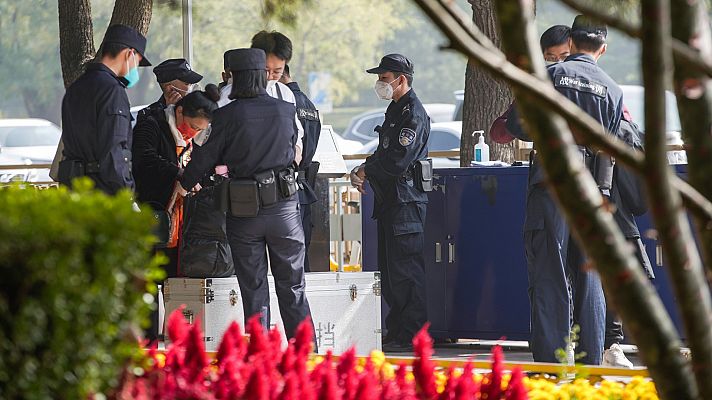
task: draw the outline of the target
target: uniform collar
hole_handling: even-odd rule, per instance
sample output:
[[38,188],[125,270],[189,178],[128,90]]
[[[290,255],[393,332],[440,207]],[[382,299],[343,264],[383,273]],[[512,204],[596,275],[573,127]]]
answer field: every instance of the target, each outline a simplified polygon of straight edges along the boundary
[[593,64],[597,64],[596,61],[591,55],[582,53],[577,53],[569,56],[564,60],[567,61],[580,61],[589,63]]
[[414,88],[411,88],[408,92],[401,97],[398,101],[392,101],[388,107],[386,113],[392,112],[396,112],[401,110],[409,103],[411,98],[415,96]]
[[293,92],[297,91],[301,92],[301,90],[297,82],[293,81],[291,82],[286,84]]
[[104,64],[100,62],[92,62],[86,66],[87,71],[97,71],[107,73],[109,74],[121,84],[126,88],[127,83],[125,79],[116,75],[113,71]]

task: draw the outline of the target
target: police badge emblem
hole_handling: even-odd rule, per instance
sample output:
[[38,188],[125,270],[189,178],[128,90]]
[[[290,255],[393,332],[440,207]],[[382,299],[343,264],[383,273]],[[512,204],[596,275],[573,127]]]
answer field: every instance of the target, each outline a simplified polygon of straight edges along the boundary
[[404,128],[400,131],[399,136],[399,143],[403,146],[405,147],[411,145],[415,140],[416,136],[416,132],[413,130],[409,128]]

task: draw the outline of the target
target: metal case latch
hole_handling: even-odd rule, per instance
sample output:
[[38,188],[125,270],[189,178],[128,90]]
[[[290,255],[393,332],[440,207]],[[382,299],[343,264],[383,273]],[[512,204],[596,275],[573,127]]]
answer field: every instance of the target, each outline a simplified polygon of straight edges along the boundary
[[357,297],[357,285],[355,284],[351,284],[349,288],[350,293],[350,297],[352,301],[355,301]]

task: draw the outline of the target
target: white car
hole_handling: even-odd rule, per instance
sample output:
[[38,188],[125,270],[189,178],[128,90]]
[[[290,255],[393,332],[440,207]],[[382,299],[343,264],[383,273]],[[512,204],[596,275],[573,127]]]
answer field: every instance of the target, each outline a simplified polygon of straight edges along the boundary
[[[431,130],[428,142],[429,151],[458,151],[460,147],[462,125],[462,121],[452,121],[431,124]],[[460,165],[459,157],[436,157],[432,159],[434,168],[458,168]],[[356,154],[372,154],[377,148],[379,143],[379,139],[374,139],[362,147]],[[349,171],[364,162],[364,160],[346,160],[347,167]]]
[[[41,119],[30,119],[0,119],[0,154],[4,155],[0,161],[0,165],[16,165],[51,164],[61,137],[61,129],[49,121]],[[31,169],[26,171],[24,181],[36,182],[40,181],[44,182],[51,181],[48,169]],[[0,170],[4,174],[0,180],[20,180],[20,172],[14,170],[12,179],[7,178],[8,170]]]
[[[348,126],[342,135],[342,139],[357,141],[365,144],[378,137],[378,135],[374,130],[375,126],[382,125],[385,118],[385,108],[373,109],[358,115],[352,118]],[[455,108],[455,104],[449,104],[433,103],[423,105],[430,118],[432,123],[452,121]]]

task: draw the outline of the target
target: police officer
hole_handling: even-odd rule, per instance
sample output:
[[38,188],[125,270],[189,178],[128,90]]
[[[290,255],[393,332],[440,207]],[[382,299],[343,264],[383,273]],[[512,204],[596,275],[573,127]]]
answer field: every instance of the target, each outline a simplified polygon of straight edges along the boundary
[[196,84],[202,80],[203,76],[193,71],[189,63],[185,59],[179,58],[177,59],[168,59],[156,66],[153,70],[162,92],[161,97],[155,102],[143,109],[138,114],[137,119],[139,122],[150,115],[159,118],[164,111],[167,105],[175,104],[193,90]]
[[[535,361],[548,362],[557,362],[555,355],[557,349],[566,348],[569,353],[574,353],[574,348],[567,348],[565,340],[570,337],[572,325],[577,324],[581,327],[577,352],[586,352],[581,362],[594,365],[601,365],[604,343],[606,306],[600,279],[595,271],[586,271],[583,267],[583,254],[569,234],[569,229],[544,183],[544,172],[534,158],[530,170],[527,206],[524,228],[525,251],[527,258],[531,312],[531,330],[530,345]],[[606,50],[607,28],[577,15],[571,29],[571,55],[562,62],[548,66],[547,70],[556,90],[578,105],[610,132],[618,132],[622,113],[622,90],[597,64],[597,60]],[[602,167],[591,171],[603,195],[610,196],[613,166],[609,158],[602,154],[595,155],[588,149],[580,147],[583,163]],[[525,137],[518,119],[515,115],[507,120],[507,129],[517,137]]]
[[111,195],[123,188],[134,189],[134,182],[131,171],[131,145],[132,139],[130,106],[125,88],[133,87],[139,80],[138,66],[151,66],[144,54],[146,43],[145,37],[132,28],[122,25],[113,25],[108,28],[99,51],[100,62],[89,64],[85,73],[68,88],[62,103],[62,117],[63,131],[62,135],[64,160],[60,162],[58,181],[63,184],[70,184],[72,179],[81,176],[88,176],[94,181],[97,188]]
[[428,198],[417,177],[416,167],[427,158],[430,129],[430,119],[411,86],[414,72],[412,62],[400,54],[390,54],[383,57],[378,66],[365,72],[379,75],[374,89],[382,100],[392,100],[386,111],[384,125],[375,129],[379,134],[379,144],[373,155],[367,158],[365,163],[355,168],[351,174],[351,184],[364,193],[363,182],[368,180],[375,196],[373,217],[377,219],[378,235],[378,262],[383,284],[383,295],[390,308],[386,321],[387,335],[384,339],[383,351],[396,352],[411,351],[413,337],[426,321],[425,284],[423,249],[425,216]]
[[270,319],[267,273],[268,264],[266,248],[269,252],[269,264],[274,278],[281,316],[287,337],[292,338],[300,322],[310,315],[310,307],[306,298],[303,266],[304,258],[304,237],[300,221],[294,173],[295,147],[297,136],[294,126],[295,109],[292,104],[269,96],[266,92],[265,52],[260,49],[236,49],[230,56],[229,63],[233,79],[231,99],[237,100],[221,108],[214,114],[211,136],[202,146],[194,149],[191,161],[186,168],[177,189],[182,194],[186,193],[184,188],[193,188],[205,173],[218,164],[227,165],[231,180],[228,185],[229,203],[227,221],[227,234],[243,299],[245,317],[261,313],[264,326],[268,328]]
[[297,115],[304,129],[304,135],[302,141],[302,159],[298,169],[298,176],[300,211],[305,238],[305,259],[304,268],[306,272],[310,272],[308,254],[312,232],[311,205],[317,201],[317,197],[314,188],[316,177],[320,163],[312,161],[316,151],[321,130],[319,112],[311,101],[300,88],[297,82],[292,81],[288,65],[285,65],[280,82],[286,85],[293,93],[296,101]]

